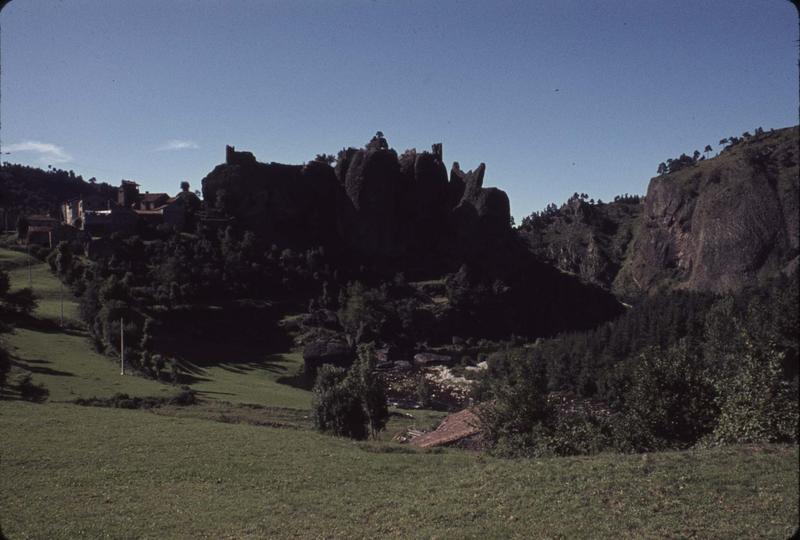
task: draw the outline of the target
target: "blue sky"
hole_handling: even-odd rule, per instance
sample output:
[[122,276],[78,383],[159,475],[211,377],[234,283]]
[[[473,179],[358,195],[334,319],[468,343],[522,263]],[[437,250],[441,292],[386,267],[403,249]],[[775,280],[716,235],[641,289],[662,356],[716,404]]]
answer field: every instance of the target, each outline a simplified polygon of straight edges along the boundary
[[517,220],[551,202],[562,202],[576,191],[607,200],[620,193],[643,193],[659,162],[763,125],[766,130],[798,123],[797,15],[788,0],[739,1],[565,0],[505,2],[355,0],[351,1],[137,0],[14,0],[0,12],[2,31],[2,129],[3,159],[45,167],[49,164],[112,183],[132,178],[151,191],[176,192],[182,179],[199,188],[201,179],[224,158],[225,143],[254,152],[259,160],[301,164],[321,152],[334,153],[346,146],[362,146],[379,129],[397,151],[443,142],[447,166],[457,160],[464,169],[487,163],[486,184],[507,190]]

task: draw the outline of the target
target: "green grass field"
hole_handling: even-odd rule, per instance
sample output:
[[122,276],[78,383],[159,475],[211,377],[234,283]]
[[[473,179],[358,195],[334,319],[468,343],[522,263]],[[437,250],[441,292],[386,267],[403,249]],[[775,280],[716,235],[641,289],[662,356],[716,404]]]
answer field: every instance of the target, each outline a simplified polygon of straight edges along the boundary
[[91,408],[62,404],[37,405],[15,402],[3,404],[0,426],[3,448],[2,487],[3,529],[10,538],[264,538],[279,537],[346,538],[358,537],[519,538],[643,538],[682,537],[787,538],[797,524],[797,449],[784,447],[741,448],[631,456],[603,455],[590,458],[565,458],[533,461],[501,460],[453,450],[441,453],[396,453],[397,445],[372,446],[319,435],[309,431],[210,422],[201,419],[165,417],[143,411]]
[[[539,460],[503,460],[463,451],[424,452],[388,442],[393,433],[406,426],[430,427],[442,413],[414,411],[415,419],[394,417],[379,442],[360,443],[319,435],[309,429],[310,392],[283,382],[297,372],[302,358],[296,353],[263,356],[263,360],[193,367],[194,387],[205,400],[198,406],[139,410],[82,407],[68,403],[77,397],[107,397],[119,391],[138,396],[167,396],[178,392],[173,386],[134,376],[120,376],[116,361],[93,351],[87,336],[78,330],[59,331],[51,303],[60,285],[41,263],[34,267],[34,291],[46,298],[35,314],[51,326],[19,329],[5,339],[15,358],[17,374],[24,369],[51,391],[49,401],[36,405],[8,397],[0,402],[0,525],[8,538],[350,538],[354,537],[517,538],[682,538],[686,537],[787,538],[798,525],[798,448],[783,446],[741,447],[643,455],[617,455]],[[25,255],[0,250],[0,265],[10,269],[14,288],[27,285]],[[75,298],[68,298],[71,325],[78,326]]]

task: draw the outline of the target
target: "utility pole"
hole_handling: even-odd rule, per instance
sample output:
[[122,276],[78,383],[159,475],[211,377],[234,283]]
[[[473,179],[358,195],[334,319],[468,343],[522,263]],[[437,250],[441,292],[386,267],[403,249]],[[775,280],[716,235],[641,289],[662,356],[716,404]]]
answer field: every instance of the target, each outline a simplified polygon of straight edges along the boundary
[[121,370],[120,375],[125,375],[124,368],[124,319],[125,318],[121,317],[120,322],[120,342],[121,364],[120,363]]
[[64,323],[64,294],[63,281],[61,281],[60,292],[60,326],[63,327]]
[[27,246],[27,250],[28,260],[29,288],[32,289],[32,267],[30,251],[30,242],[28,242]]

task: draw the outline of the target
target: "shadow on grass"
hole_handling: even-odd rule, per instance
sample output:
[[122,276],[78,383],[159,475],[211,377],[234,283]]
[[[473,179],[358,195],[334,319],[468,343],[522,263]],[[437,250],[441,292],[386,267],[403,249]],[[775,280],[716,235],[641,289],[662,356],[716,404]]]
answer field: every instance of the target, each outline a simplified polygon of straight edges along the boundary
[[67,321],[64,326],[60,326],[56,320],[39,318],[29,315],[17,315],[13,321],[17,327],[41,332],[51,334],[63,334],[80,337],[88,337],[88,333],[81,327],[73,322]]
[[53,369],[45,366],[37,365],[29,365],[32,364],[46,364],[50,362],[42,360],[24,360],[17,358],[12,361],[13,365],[21,368],[31,373],[47,375],[60,376],[74,377],[74,374],[70,372]]
[[277,383],[290,386],[294,388],[310,391],[313,387],[313,382],[308,380],[302,372],[299,372],[294,375],[279,377],[276,381]]

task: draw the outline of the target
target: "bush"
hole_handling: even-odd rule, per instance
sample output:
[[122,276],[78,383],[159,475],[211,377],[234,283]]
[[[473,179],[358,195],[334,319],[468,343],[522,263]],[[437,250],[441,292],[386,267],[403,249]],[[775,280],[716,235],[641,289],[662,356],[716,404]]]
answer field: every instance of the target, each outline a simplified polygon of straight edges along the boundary
[[325,364],[317,371],[317,377],[313,390],[312,414],[315,427],[318,431],[331,433],[337,436],[344,436],[356,439],[365,439],[367,435],[367,417],[361,400],[347,380],[346,371],[342,368]]
[[424,408],[428,408],[431,403],[431,396],[433,392],[433,387],[429,380],[425,376],[424,374],[420,374],[416,386],[416,395],[418,403]]
[[625,394],[627,413],[633,421],[638,421],[655,438],[679,447],[689,447],[714,429],[717,411],[714,387],[702,367],[700,356],[683,340],[667,351],[649,349],[640,355],[638,363],[633,372],[631,386]]
[[79,398],[73,401],[76,405],[131,409],[148,409],[165,405],[189,406],[197,403],[196,391],[186,387],[182,387],[182,391],[178,394],[172,397],[146,397],[130,396],[125,393],[117,393],[109,398]]
[[555,455],[559,456],[578,455],[592,455],[605,450],[612,446],[613,434],[610,423],[607,419],[594,414],[586,408],[575,413],[558,415],[550,430],[550,433],[541,438],[537,443],[539,455]]
[[748,344],[742,356],[739,368],[732,376],[720,378],[715,382],[718,394],[717,403],[720,412],[718,422],[707,442],[713,443],[755,443],[798,442],[798,398],[797,387],[782,378],[783,354],[772,349],[760,350]]
[[345,436],[356,439],[364,439],[370,434],[374,437],[385,428],[389,415],[383,384],[375,375],[374,368],[376,357],[372,345],[360,345],[357,360],[348,372],[341,368],[325,364],[318,370],[316,382],[313,389],[314,397],[312,414],[315,426],[319,431],[331,433],[338,436]]
[[483,389],[480,384],[478,390],[486,402],[478,411],[483,431],[483,437],[494,453],[507,456],[528,455],[539,455],[541,448],[541,439],[550,435],[549,425],[555,412],[547,401],[547,377],[542,365],[536,364],[520,350],[511,350],[502,355],[494,356],[489,363],[490,378],[484,381]]

